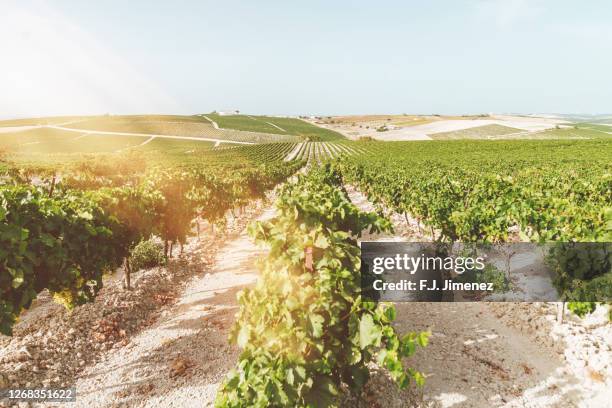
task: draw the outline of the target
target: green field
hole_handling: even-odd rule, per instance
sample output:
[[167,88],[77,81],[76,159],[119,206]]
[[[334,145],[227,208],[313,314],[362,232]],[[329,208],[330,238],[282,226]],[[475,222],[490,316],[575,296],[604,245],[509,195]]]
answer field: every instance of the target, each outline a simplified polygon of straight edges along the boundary
[[217,123],[222,129],[230,129],[253,132],[262,132],[283,135],[294,135],[314,141],[326,141],[341,140],[345,137],[334,131],[313,125],[300,119],[292,118],[284,118],[265,116],[239,115],[219,115],[214,113],[205,115]]
[[[572,139],[591,139],[612,138],[612,134],[608,133],[604,130],[600,130],[598,126],[590,125],[583,125],[585,124],[567,128],[551,129],[539,132],[535,132],[533,137],[542,138]],[[608,131],[612,133],[612,129]]]
[[0,149],[7,150],[14,150],[26,146],[32,146],[39,143],[47,143],[60,142],[64,140],[72,139],[80,135],[76,133],[47,128],[41,128],[39,129],[32,129],[16,132],[4,133],[0,133]]
[[588,123],[580,123],[576,125],[578,128],[594,130],[605,132],[612,132],[612,124],[589,123]]
[[69,124],[67,128],[113,132],[139,133],[143,134],[198,137],[214,139],[256,143],[291,142],[295,142],[301,140],[298,136],[261,132],[246,132],[234,130],[225,130],[215,129],[209,121],[200,116],[154,115],[138,115],[134,116],[117,116],[95,117]]
[[[163,138],[156,138],[149,143],[136,147],[135,150],[142,151],[155,151],[173,154],[190,153],[196,153],[209,150],[214,146],[215,142],[186,140]],[[237,145],[228,143],[227,146],[239,146]]]
[[6,151],[21,154],[52,154],[63,153],[67,154],[78,153],[96,153],[113,152],[136,146],[146,141],[149,138],[141,136],[90,135],[52,129],[44,128],[6,134],[0,134],[0,148]]
[[427,135],[434,140],[450,140],[473,139],[491,140],[492,139],[595,139],[612,137],[612,128],[604,125],[583,123],[566,127],[555,128],[539,131],[529,132],[524,130],[493,124],[455,131],[438,133]]
[[64,123],[75,121],[82,120],[89,118],[88,116],[57,116],[55,117],[25,118],[21,119],[0,120],[0,127],[32,126],[43,125],[58,125]]
[[[83,129],[101,131],[137,133],[158,134],[179,134],[177,132],[181,126],[190,126],[197,129],[198,124],[205,129],[212,128],[209,122],[198,116],[158,115],[121,115],[119,116],[104,116],[92,117],[70,123],[66,127],[78,129]],[[193,136],[190,134],[180,134],[186,136]]]
[[461,130],[437,133],[428,135],[431,138],[435,140],[444,140],[467,139],[488,139],[500,136],[508,135],[510,134],[524,132],[520,129],[494,124],[479,126]]

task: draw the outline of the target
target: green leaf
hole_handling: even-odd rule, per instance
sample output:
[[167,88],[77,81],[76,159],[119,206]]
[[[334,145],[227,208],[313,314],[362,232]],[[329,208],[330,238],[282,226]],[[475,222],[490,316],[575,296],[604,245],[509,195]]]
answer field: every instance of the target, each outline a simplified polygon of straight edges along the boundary
[[387,306],[384,311],[384,315],[388,322],[391,322],[395,320],[396,318],[396,310],[394,306],[390,305],[391,306]]
[[319,338],[322,336],[323,332],[323,328],[324,318],[321,316],[317,314],[311,314],[309,317],[311,328],[312,333],[314,338]]
[[244,349],[248,343],[249,339],[249,328],[246,326],[242,326],[239,331],[237,338],[237,344],[240,348]]
[[325,249],[329,247],[329,240],[322,234],[318,234],[317,238],[314,243],[314,246],[318,248]]
[[359,329],[359,334],[360,346],[362,350],[371,345],[379,346],[382,333],[381,328],[375,324],[371,315],[369,314],[364,314],[360,320]]
[[420,332],[417,337],[418,344],[422,347],[426,347],[428,344],[430,332]]

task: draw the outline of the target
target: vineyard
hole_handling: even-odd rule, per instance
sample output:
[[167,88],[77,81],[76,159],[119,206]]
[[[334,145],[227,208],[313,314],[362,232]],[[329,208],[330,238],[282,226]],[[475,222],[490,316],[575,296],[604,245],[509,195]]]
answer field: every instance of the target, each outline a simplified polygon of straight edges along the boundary
[[[72,163],[53,168],[30,168],[9,164],[2,181],[2,235],[2,245],[4,249],[0,327],[2,332],[8,334],[21,311],[28,308],[37,293],[47,289],[61,302],[70,308],[92,299],[101,288],[103,275],[123,264],[130,272],[129,253],[140,242],[155,234],[163,240],[166,254],[173,245],[183,245],[192,228],[192,220],[199,219],[213,224],[221,221],[228,210],[247,205],[249,201],[262,197],[265,192],[301,167],[302,161],[294,161],[290,166],[281,162],[291,148],[291,143],[251,146],[200,156],[189,163],[170,160],[171,154],[162,163],[152,164],[134,151],[124,156]],[[99,146],[88,141],[91,150]],[[129,288],[129,274],[125,282]]]
[[360,154],[367,151],[363,148],[350,143],[332,142],[308,142],[306,143],[301,143],[295,148],[290,157],[293,160],[304,160],[309,163],[316,164],[320,164],[325,161],[345,155],[351,155]]
[[[569,275],[568,265],[587,261],[571,256],[573,242],[606,243],[612,241],[612,142],[601,125],[578,125],[580,131],[598,133],[591,139],[531,140],[447,140],[416,142],[347,141],[339,134],[298,119],[263,116],[205,114],[192,116],[76,117],[7,122],[4,126],[39,126],[0,133],[0,334],[0,387],[73,386],[84,391],[78,406],[182,406],[191,402],[220,407],[450,406],[461,392],[472,406],[522,406],[538,391],[550,399],[541,406],[572,406],[582,400],[600,402],[612,380],[610,321],[585,324],[609,312],[611,306],[584,298],[591,291],[612,298],[609,257],[583,275]],[[558,242],[555,286],[569,305],[568,321],[554,323],[547,304],[398,304],[368,301],[361,294],[360,241],[373,239],[499,244],[507,242]],[[576,396],[562,388],[562,381],[588,381],[590,395]],[[472,128],[460,137],[480,138],[482,129]],[[500,137],[516,130],[492,126]],[[76,358],[61,349],[74,346]],[[553,373],[563,365],[565,378]],[[563,339],[577,343],[571,351]],[[543,131],[565,133],[575,128]],[[66,310],[53,308],[51,298]]]
[[327,129],[318,127],[311,124],[300,119],[292,118],[262,116],[242,115],[229,115],[225,116],[213,113],[204,115],[218,124],[220,128],[242,131],[270,133],[280,135],[295,135],[299,136],[303,139],[322,142],[329,141],[343,140],[345,138],[341,134]]
[[472,139],[488,139],[520,133],[524,133],[520,129],[499,125],[485,125],[452,132],[442,132],[428,135],[433,139],[436,140]]
[[507,241],[512,239],[543,241],[566,241],[570,240],[607,242],[612,238],[610,229],[612,193],[612,183],[610,159],[610,141],[568,141],[474,142],[459,141],[442,144],[414,143],[368,143],[368,153],[342,162],[340,167],[349,181],[358,185],[374,203],[400,214],[414,216],[423,222],[423,226],[438,232],[432,238],[466,241]]
[[200,116],[176,117],[138,116],[132,117],[102,117],[77,121],[65,126],[71,129],[89,131],[121,132],[143,134],[196,137],[243,142],[259,143],[282,142],[290,142],[302,140],[299,136],[294,134],[277,135],[272,132],[245,131],[228,129],[217,129],[209,122]]

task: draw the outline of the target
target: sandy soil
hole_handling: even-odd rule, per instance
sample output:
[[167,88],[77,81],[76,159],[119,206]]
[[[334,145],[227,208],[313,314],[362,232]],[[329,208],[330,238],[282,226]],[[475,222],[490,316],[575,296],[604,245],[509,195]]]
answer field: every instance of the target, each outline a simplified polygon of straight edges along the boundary
[[[256,247],[244,230],[238,237],[226,243],[218,253],[212,271],[196,278],[189,284],[174,307],[164,313],[157,323],[137,336],[125,347],[108,355],[96,365],[86,370],[75,383],[80,395],[76,407],[103,407],[121,404],[137,407],[198,407],[213,405],[217,387],[227,373],[235,364],[238,357],[238,350],[228,344],[227,337],[237,310],[236,294],[239,290],[255,282],[257,277],[254,261],[266,251]],[[274,209],[269,206],[259,219],[267,219],[273,217]]]

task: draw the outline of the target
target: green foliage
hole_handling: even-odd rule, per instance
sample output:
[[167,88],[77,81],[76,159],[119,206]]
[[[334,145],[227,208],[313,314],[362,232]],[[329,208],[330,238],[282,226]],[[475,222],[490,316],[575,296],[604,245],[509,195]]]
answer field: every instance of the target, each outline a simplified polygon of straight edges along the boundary
[[165,264],[165,260],[163,252],[163,245],[156,241],[150,239],[142,241],[135,246],[130,255],[130,261],[132,269],[135,271],[142,269],[146,269]]
[[568,302],[567,306],[570,311],[576,315],[582,317],[595,311],[597,304],[594,302]]
[[319,407],[336,406],[341,383],[345,383],[353,390],[360,389],[369,377],[367,362],[374,360],[387,369],[400,387],[407,386],[411,377],[418,384],[423,384],[423,376],[412,369],[404,369],[401,359],[414,353],[417,346],[426,346],[428,333],[410,333],[400,338],[390,323],[396,318],[393,305],[362,301],[360,294],[360,251],[355,238],[365,229],[377,232],[391,229],[389,222],[376,214],[358,211],[338,186],[339,178],[326,167],[326,171],[310,173],[285,186],[277,202],[278,215],[270,221],[251,225],[250,231],[257,241],[270,245],[270,252],[262,266],[261,275],[255,288],[246,290],[239,295],[240,310],[230,339],[243,349],[237,368],[230,373],[219,391],[216,403],[218,407],[276,406]]
[[597,300],[612,299],[612,247],[610,243],[570,243],[560,242],[552,245],[547,256],[547,262],[555,274],[553,283],[560,293],[563,301],[569,301],[568,309],[581,317],[596,310]]
[[501,293],[509,291],[511,288],[511,283],[505,273],[494,266],[490,264],[486,264],[484,270],[478,270],[472,269],[454,278],[454,281],[460,282],[483,283],[493,283],[494,292]]
[[542,141],[472,142],[468,141],[361,144],[370,152],[366,155],[351,156],[344,159],[339,167],[348,181],[357,185],[376,204],[401,214],[408,213],[440,232],[439,240],[474,242],[504,242],[509,240],[511,227],[519,227],[521,239],[539,242],[558,241],[608,241],[612,239],[612,173],[609,161],[612,143],[606,140],[587,141]]
[[[169,242],[185,242],[196,215],[215,223],[224,216],[226,211],[263,196],[265,192],[303,165],[303,161],[281,162],[279,158],[290,146],[265,146],[239,153],[227,152],[219,155],[231,164],[220,163],[213,160],[181,166],[174,165],[148,169],[138,155],[114,156],[109,163],[96,159],[55,169],[29,167],[25,169],[10,167],[0,179],[0,332],[9,334],[18,316],[43,289],[49,289],[57,301],[70,308],[93,299],[102,286],[103,273],[120,266],[137,244],[154,234]],[[28,185],[36,178],[40,188]],[[141,253],[139,247],[135,260],[139,261]],[[263,165],[257,162],[267,160],[269,164]]]
[[119,225],[117,221],[105,213],[93,195],[73,193],[51,198],[40,189],[28,186],[0,187],[0,332],[10,335],[12,326],[23,309],[28,308],[38,292],[46,288],[60,301],[70,308],[93,299],[102,285],[102,276],[105,271],[118,266],[125,253],[120,243],[115,241],[113,232]]

